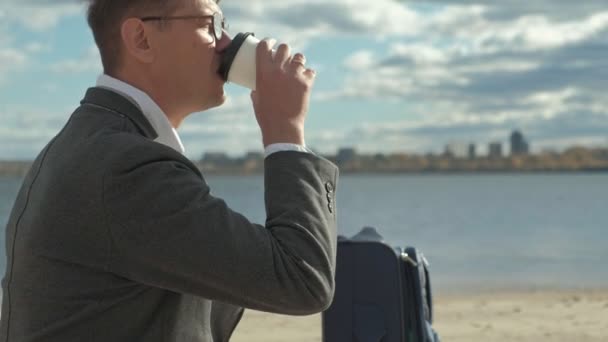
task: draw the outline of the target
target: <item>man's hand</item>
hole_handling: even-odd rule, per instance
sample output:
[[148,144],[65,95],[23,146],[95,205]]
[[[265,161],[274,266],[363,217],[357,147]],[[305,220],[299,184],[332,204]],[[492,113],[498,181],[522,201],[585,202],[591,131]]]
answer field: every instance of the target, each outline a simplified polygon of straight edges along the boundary
[[252,100],[258,124],[262,130],[263,143],[265,147],[274,143],[283,143],[304,144],[304,123],[308,108],[310,96],[315,77],[315,71],[305,68],[305,57],[301,54],[290,55],[289,45],[281,44],[273,56],[272,48],[277,41],[265,39],[258,44],[256,54],[257,62],[256,69],[256,90],[251,93]]

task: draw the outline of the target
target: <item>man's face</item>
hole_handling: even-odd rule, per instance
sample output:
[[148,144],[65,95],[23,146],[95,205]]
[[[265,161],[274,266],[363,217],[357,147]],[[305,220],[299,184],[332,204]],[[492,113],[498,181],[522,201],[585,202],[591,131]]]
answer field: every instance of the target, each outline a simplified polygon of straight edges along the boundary
[[[157,32],[158,49],[154,63],[159,77],[167,82],[163,87],[171,93],[171,98],[189,111],[200,111],[224,104],[225,96],[223,88],[224,82],[218,74],[220,56],[218,52],[229,44],[230,40],[225,33],[220,42],[214,38],[212,18],[202,19],[172,20],[167,23],[165,28]],[[179,0],[180,4],[174,13],[169,14],[169,16],[199,16],[212,15],[216,12],[221,12],[218,5],[212,0]]]

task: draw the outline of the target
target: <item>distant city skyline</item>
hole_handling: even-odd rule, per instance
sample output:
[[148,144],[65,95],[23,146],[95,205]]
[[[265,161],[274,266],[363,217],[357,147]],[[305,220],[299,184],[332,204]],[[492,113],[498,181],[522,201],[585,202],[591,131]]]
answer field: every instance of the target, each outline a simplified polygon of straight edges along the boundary
[[[233,32],[252,31],[259,37],[275,37],[307,55],[310,65],[319,71],[306,127],[307,145],[321,153],[333,153],[342,147],[352,146],[362,153],[442,153],[450,142],[475,142],[477,155],[488,154],[490,142],[502,142],[502,154],[508,153],[508,136],[515,129],[520,129],[531,143],[532,152],[576,146],[608,146],[608,100],[605,95],[608,84],[608,9],[604,0],[585,0],[583,5],[569,0],[500,2],[477,5],[465,0],[438,0],[410,1],[378,0],[364,4],[351,0],[295,0],[281,1],[259,0],[232,0],[220,2]],[[0,116],[0,159],[32,159],[61,128],[81,99],[87,87],[94,85],[101,70],[98,53],[85,20],[82,1],[4,0],[0,13]],[[197,159],[206,151],[224,151],[233,157],[262,149],[260,134],[252,111],[248,92],[229,84],[225,89],[230,99],[223,107],[189,117],[179,131],[189,158]]]

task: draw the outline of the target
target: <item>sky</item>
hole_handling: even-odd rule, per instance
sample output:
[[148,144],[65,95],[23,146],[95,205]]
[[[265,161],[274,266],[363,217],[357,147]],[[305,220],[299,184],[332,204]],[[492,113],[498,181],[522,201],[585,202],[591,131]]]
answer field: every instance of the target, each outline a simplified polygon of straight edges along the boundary
[[[450,143],[476,143],[481,154],[492,141],[507,143],[511,130],[520,129],[531,144],[532,151],[560,150],[572,145],[608,147],[608,97],[604,94],[608,85],[608,4],[603,0],[469,1],[465,0],[409,1],[385,0],[222,0],[221,5],[233,33],[253,32],[259,37],[273,37],[306,54],[309,65],[318,72],[306,125],[306,144],[318,152],[332,154],[342,147],[353,147],[364,153],[439,153]],[[0,159],[32,159],[62,127],[102,70],[98,52],[85,19],[85,4],[75,0],[0,0]],[[223,107],[190,115],[178,130],[190,158],[197,159],[207,152],[224,151],[234,156],[250,151],[262,151],[261,137],[247,91],[235,85],[226,85],[228,100]]]

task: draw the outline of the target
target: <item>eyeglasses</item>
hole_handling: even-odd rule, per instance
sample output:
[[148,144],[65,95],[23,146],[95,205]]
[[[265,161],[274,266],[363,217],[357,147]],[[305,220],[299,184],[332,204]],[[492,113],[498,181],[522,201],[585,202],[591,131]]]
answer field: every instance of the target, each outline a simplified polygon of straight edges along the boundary
[[151,16],[139,18],[142,21],[146,21],[179,20],[204,19],[212,19],[212,24],[213,34],[216,41],[220,41],[223,36],[223,31],[228,29],[228,25],[225,19],[221,13],[217,12],[212,15],[200,15],[178,16]]

